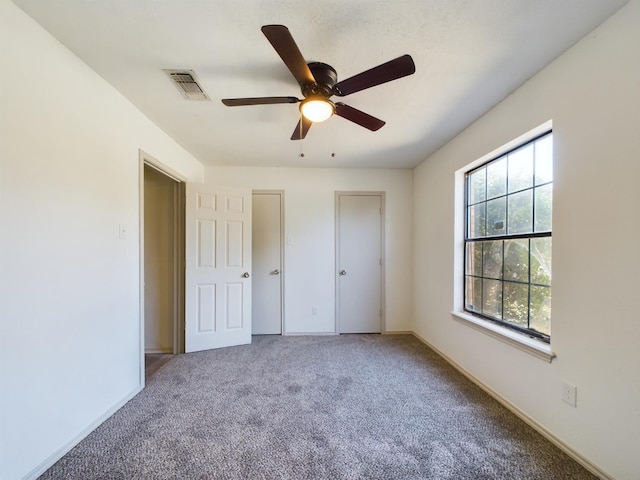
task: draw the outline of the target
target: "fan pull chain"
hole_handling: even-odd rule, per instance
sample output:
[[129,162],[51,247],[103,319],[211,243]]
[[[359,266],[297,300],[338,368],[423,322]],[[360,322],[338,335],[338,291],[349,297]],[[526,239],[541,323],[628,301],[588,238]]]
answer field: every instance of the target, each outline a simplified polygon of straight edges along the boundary
[[331,127],[330,125],[331,131],[331,156],[332,158],[335,157],[335,135],[334,122],[331,122]]
[[304,138],[302,138],[303,126],[303,119],[301,111],[300,113],[299,129],[299,133],[300,141],[299,139],[300,145],[300,153],[299,155],[302,159],[305,155],[303,150],[304,144]]

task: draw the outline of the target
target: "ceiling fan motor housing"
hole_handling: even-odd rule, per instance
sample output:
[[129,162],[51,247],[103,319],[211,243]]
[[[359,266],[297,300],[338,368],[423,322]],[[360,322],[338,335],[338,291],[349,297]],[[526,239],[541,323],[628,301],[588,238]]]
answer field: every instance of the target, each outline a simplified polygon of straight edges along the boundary
[[333,87],[337,82],[337,71],[331,66],[321,62],[309,62],[308,66],[315,80],[315,83],[307,84],[301,86],[302,93],[306,98],[312,96],[319,96],[329,98],[333,93]]

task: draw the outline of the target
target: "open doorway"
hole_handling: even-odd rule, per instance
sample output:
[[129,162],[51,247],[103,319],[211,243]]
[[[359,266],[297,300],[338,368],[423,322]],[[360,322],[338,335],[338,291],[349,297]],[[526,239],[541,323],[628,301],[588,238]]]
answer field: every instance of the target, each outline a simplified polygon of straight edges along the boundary
[[185,182],[155,163],[151,163],[147,158],[142,158],[141,205],[141,309],[143,320],[143,332],[144,372],[146,378],[153,373],[176,354],[184,352],[184,202]]

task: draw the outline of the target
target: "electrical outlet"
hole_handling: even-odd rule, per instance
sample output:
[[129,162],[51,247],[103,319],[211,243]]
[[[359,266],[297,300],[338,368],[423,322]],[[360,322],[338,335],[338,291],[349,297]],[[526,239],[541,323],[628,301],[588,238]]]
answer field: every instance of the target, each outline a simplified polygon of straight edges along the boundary
[[311,310],[312,310],[312,314],[313,316],[317,316],[318,314],[318,308],[317,306],[313,306]]
[[577,405],[577,386],[564,382],[562,384],[562,400],[575,408]]

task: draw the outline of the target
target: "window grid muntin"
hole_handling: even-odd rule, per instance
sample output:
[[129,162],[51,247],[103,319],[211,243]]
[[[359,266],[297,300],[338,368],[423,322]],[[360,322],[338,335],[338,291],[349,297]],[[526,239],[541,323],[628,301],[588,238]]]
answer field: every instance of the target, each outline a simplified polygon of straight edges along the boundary
[[[505,265],[504,256],[504,243],[510,239],[500,239],[502,244],[501,246],[502,256],[502,278],[498,278],[489,276],[484,276],[484,265],[481,266],[482,275],[477,275],[466,272],[466,264],[467,258],[465,250],[465,272],[464,276],[465,286],[464,293],[465,291],[465,310],[489,320],[538,338],[549,343],[550,336],[544,333],[531,329],[531,287],[551,288],[551,284],[545,284],[537,282],[531,282],[531,266],[532,262],[531,245],[531,239],[529,239],[528,252],[528,282],[505,279],[504,272]],[[524,328],[519,325],[515,324],[513,319],[505,319],[505,298],[504,289],[505,284],[528,285],[527,298],[527,328]],[[494,317],[484,313],[485,298],[484,291],[484,280],[500,282],[500,318]],[[480,296],[481,297],[479,310],[471,310],[467,308],[467,304],[472,302],[468,302],[466,297],[467,289],[467,279],[477,279],[481,281]],[[482,242],[482,253],[479,260],[484,264],[484,243],[489,242],[484,239],[480,240],[475,240],[469,243]],[[550,233],[540,234],[533,238],[551,237]]]
[[487,203],[491,201],[503,198],[517,194],[527,190],[532,190],[541,187],[554,184],[552,180],[551,181],[538,184],[533,187],[529,187],[522,189],[506,194],[496,196],[489,199],[483,200],[478,201],[474,203],[467,203],[467,207],[475,206],[483,203]]
[[[465,228],[464,271],[463,306],[464,310],[496,323],[540,339],[548,343],[550,342],[550,335],[530,329],[531,321],[531,287],[551,288],[550,284],[531,283],[531,238],[552,237],[552,230],[536,232],[535,227],[536,188],[553,184],[553,180],[536,184],[536,143],[546,137],[552,135],[552,131],[548,131],[536,137],[467,172],[465,176],[465,185],[464,194],[465,202],[464,221]],[[508,206],[508,197],[526,190],[532,190],[531,227],[532,232],[526,233],[495,235],[487,236],[488,227],[487,223],[488,217],[486,205],[490,201],[504,196],[506,208],[504,229],[507,230],[509,217]],[[506,178],[505,193],[488,199],[488,191],[487,168],[490,164],[500,161],[510,154],[533,145],[532,186],[509,193],[509,161],[506,159]],[[467,273],[467,247],[469,243],[502,240],[502,279],[484,277],[484,264],[480,266],[480,270],[483,276],[472,275]],[[504,280],[504,242],[513,239],[528,239],[528,283]],[[527,328],[523,328],[516,324],[504,320],[504,282],[524,284],[528,285],[527,294]],[[496,318],[483,313],[485,300],[484,295],[484,279],[501,282],[501,319]],[[470,207],[479,205],[484,203],[484,230],[485,236],[469,237],[470,226],[469,219]],[[469,203],[470,195],[470,176],[485,168],[484,193],[484,199],[474,203]],[[473,298],[469,303],[467,296],[467,279],[477,279],[481,280],[480,297],[480,311],[467,309],[467,304],[473,305]],[[484,244],[483,242],[480,260],[484,263]]]

